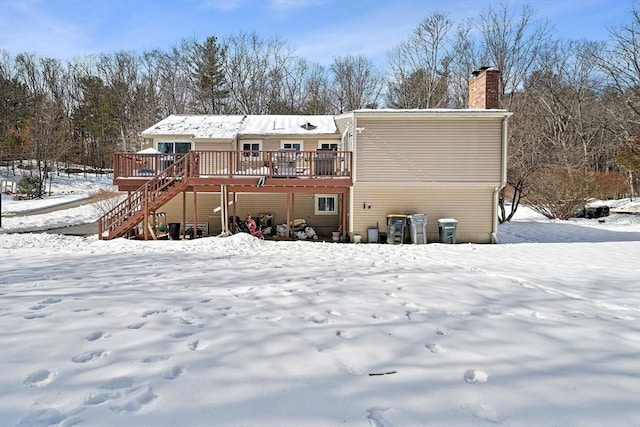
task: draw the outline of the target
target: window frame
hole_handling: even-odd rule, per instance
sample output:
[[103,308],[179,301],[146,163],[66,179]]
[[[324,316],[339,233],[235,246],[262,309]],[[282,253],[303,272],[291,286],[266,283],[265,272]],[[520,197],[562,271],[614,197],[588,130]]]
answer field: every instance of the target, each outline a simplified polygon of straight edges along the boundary
[[[259,151],[262,151],[262,140],[248,140],[241,142],[241,149],[243,157],[259,157],[260,155]],[[249,150],[245,149],[246,144],[250,146]],[[257,149],[254,149],[254,146],[257,146]]]
[[319,140],[318,143],[318,150],[323,151],[338,151],[340,146],[340,141],[338,140]]
[[[314,211],[316,215],[338,215],[338,194],[316,194],[314,202]],[[333,203],[333,210],[320,210],[320,203],[321,199],[333,199],[332,205]],[[326,207],[326,200],[325,205]]]
[[[300,151],[304,151],[304,141],[302,140],[281,140],[280,147],[281,149],[286,150]],[[299,148],[295,148],[295,144],[299,146]],[[286,146],[289,145],[289,147]]]
[[[193,143],[190,141],[157,141],[156,148],[160,153],[165,154],[185,154],[193,149]],[[176,152],[177,144],[178,144],[189,146],[188,147],[187,151],[182,151]],[[164,151],[167,146],[171,147],[170,151]]]

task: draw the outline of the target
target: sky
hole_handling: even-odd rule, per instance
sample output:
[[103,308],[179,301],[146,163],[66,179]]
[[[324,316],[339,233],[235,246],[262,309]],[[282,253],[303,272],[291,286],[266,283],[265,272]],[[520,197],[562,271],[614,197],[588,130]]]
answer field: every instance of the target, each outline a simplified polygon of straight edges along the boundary
[[[0,48],[13,53],[30,52],[42,56],[66,59],[93,53],[111,53],[119,51],[142,52],[158,48],[164,50],[176,45],[183,39],[195,38],[201,41],[212,34],[221,39],[240,32],[255,33],[264,39],[280,38],[294,48],[297,55],[326,66],[337,56],[365,55],[376,63],[382,63],[388,51],[407,38],[419,22],[436,11],[446,13],[456,24],[478,15],[496,1],[474,0],[190,0],[0,0]],[[510,5],[529,4],[535,10],[537,19],[547,19],[562,38],[573,39],[603,40],[607,38],[608,28],[628,22],[632,0],[511,0]]]
[[[0,230],[0,427],[75,426],[373,427],[595,426],[637,426],[640,421],[640,382],[637,375],[640,346],[640,215],[613,213],[603,219],[551,221],[521,205],[514,220],[499,227],[499,244],[383,244],[261,240],[246,234],[190,240],[98,240],[96,234],[84,237],[14,232],[28,224],[34,228],[77,221],[77,207],[39,214],[32,209],[111,187],[108,178],[57,177],[53,185],[54,200],[29,201],[11,200],[2,194],[2,214],[14,213]],[[608,201],[615,209],[640,208],[640,201]],[[12,176],[3,167],[0,176]]]

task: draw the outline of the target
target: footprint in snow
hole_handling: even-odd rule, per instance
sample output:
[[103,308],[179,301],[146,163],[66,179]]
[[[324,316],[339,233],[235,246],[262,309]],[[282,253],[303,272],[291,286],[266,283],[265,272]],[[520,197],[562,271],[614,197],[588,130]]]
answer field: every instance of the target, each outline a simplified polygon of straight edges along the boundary
[[72,362],[77,363],[87,363],[106,356],[108,352],[101,350],[96,350],[94,351],[89,351],[72,357]]
[[345,339],[351,339],[357,335],[354,332],[342,330],[337,330],[336,332],[336,336]]
[[68,421],[66,416],[57,410],[52,408],[48,408],[44,409],[31,410],[16,426],[17,427],[61,425],[66,419]]
[[30,320],[43,318],[47,317],[47,315],[43,313],[30,313],[26,315],[25,314],[24,319]]
[[132,324],[131,324],[127,326],[127,329],[139,329],[143,327],[146,323],[147,322],[140,322]]
[[172,357],[169,355],[155,355],[153,356],[148,356],[142,359],[143,364],[144,363],[155,363],[165,361],[170,359]]
[[112,405],[109,409],[116,414],[125,415],[134,414],[139,412],[146,406],[153,402],[158,396],[154,394],[150,385],[143,385],[130,391],[126,395],[126,400],[123,402],[116,405]]
[[469,369],[464,374],[464,380],[468,383],[473,384],[486,383],[488,379],[488,374],[481,370],[477,370]]
[[437,353],[435,354],[442,353],[446,353],[447,351],[445,348],[436,343],[431,343],[433,344],[426,344],[425,347],[433,353]]
[[102,404],[112,400],[118,399],[122,396],[122,392],[115,390],[105,391],[92,392],[84,398],[84,404],[94,406]]
[[423,425],[425,422],[418,422],[414,419],[409,414],[405,413],[397,408],[371,408],[367,410],[367,417],[366,417],[370,427],[382,427],[405,426],[412,426]]
[[94,406],[102,404],[110,401],[119,399],[127,395],[133,386],[134,381],[133,377],[123,376],[114,378],[101,385],[99,391],[93,392],[86,396],[84,400],[84,404]]
[[164,373],[163,378],[167,380],[173,380],[185,374],[187,371],[185,367],[180,365],[177,365],[170,368]]
[[57,377],[57,373],[48,369],[42,369],[31,373],[27,377],[24,381],[25,387],[30,388],[38,388],[43,387],[53,382]]
[[101,338],[106,337],[105,333],[102,331],[94,331],[84,336],[85,340],[90,341],[90,342],[95,341]]
[[144,318],[158,315],[167,312],[167,310],[148,310],[144,312],[141,317]]
[[170,337],[178,339],[188,337],[194,334],[192,333],[194,332],[186,331],[181,331],[177,332],[170,334]]
[[207,344],[201,343],[200,340],[196,340],[194,341],[193,341],[188,344],[188,348],[192,351],[202,350],[203,349],[207,347]]
[[266,315],[262,316],[256,316],[255,319],[258,320],[263,320],[273,322],[277,322],[281,320],[281,316],[275,315]]

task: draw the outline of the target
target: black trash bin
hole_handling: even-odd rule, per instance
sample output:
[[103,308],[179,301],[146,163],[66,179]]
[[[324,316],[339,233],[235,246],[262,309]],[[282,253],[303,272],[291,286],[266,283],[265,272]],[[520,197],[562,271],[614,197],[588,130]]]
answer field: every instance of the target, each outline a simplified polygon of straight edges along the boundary
[[438,222],[440,242],[443,243],[454,244],[456,243],[457,225],[458,221],[455,219],[445,218],[447,219],[439,219]]
[[169,235],[172,241],[173,240],[180,240],[180,232],[181,224],[179,223],[169,223],[168,226]]

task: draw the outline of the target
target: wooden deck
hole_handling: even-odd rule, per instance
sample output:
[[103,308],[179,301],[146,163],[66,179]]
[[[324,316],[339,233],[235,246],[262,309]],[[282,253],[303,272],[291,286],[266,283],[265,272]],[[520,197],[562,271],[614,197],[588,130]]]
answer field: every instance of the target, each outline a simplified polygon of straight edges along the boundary
[[[222,185],[233,186],[235,191],[289,192],[293,187],[303,192],[313,192],[313,188],[330,188],[342,193],[339,189],[348,189],[352,184],[352,151],[306,151],[280,150],[278,151],[190,151],[194,159],[188,175],[188,187],[198,186],[198,191],[219,192]],[[154,154],[118,153],[114,156],[114,184],[122,191],[132,191],[139,188],[181,158],[185,154]]]
[[[299,151],[289,150],[267,151],[194,151],[183,154],[156,154],[118,153],[114,155],[114,184],[121,190],[129,193],[127,198],[104,215],[98,222],[99,237],[107,240],[125,235],[139,223],[146,234],[149,229],[148,218],[161,206],[180,193],[193,192],[215,192],[223,194],[227,199],[230,192],[277,193],[287,193],[287,225],[289,222],[294,193],[321,193],[328,192],[344,195],[348,193],[352,183],[352,153],[347,151]],[[342,231],[346,230],[346,205],[342,203]],[[198,210],[194,196],[194,212]],[[227,212],[223,212],[223,218],[228,217]]]

